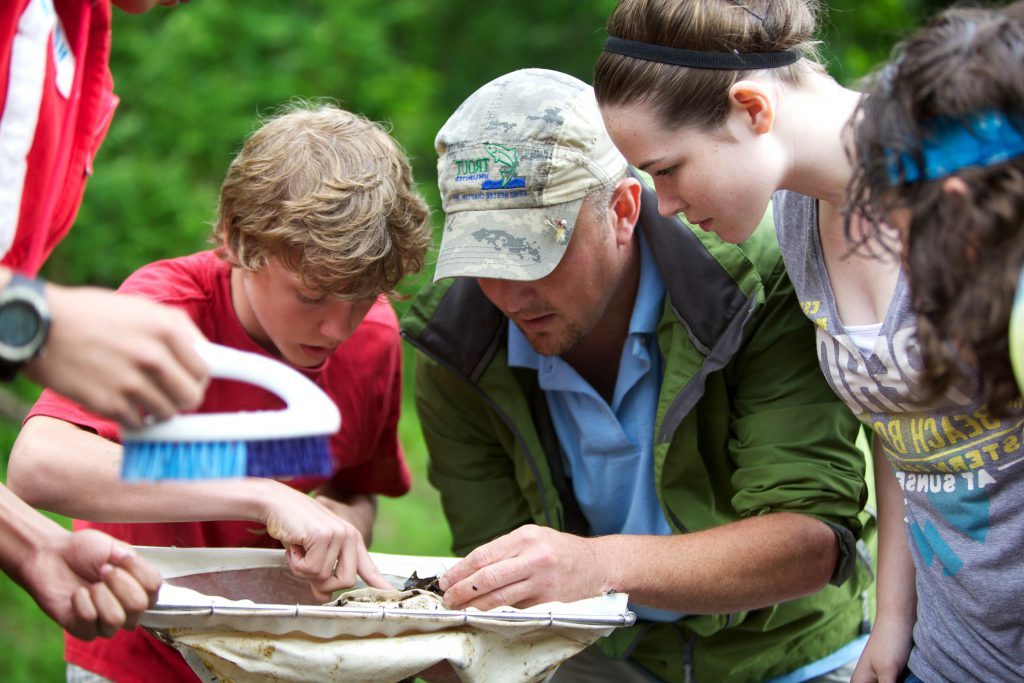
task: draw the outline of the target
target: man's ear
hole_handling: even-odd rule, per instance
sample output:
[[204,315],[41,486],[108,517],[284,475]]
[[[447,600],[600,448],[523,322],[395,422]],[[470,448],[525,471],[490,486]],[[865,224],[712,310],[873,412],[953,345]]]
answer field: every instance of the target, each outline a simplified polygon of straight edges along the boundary
[[755,81],[741,80],[732,85],[729,91],[729,101],[732,111],[743,114],[743,119],[755,133],[762,134],[771,132],[774,124],[774,101],[764,85]]
[[612,196],[610,210],[613,217],[617,244],[628,244],[631,240],[635,226],[639,218],[641,190],[641,183],[635,178],[629,175],[618,182]]

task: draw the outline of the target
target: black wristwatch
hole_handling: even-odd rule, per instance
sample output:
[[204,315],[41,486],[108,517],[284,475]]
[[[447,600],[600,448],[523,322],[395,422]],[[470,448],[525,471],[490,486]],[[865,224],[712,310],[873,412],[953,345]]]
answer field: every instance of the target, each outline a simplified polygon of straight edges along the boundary
[[29,278],[14,272],[10,281],[0,292],[0,381],[10,381],[33,358],[40,352],[46,341],[51,319],[50,309],[45,298],[43,280]]

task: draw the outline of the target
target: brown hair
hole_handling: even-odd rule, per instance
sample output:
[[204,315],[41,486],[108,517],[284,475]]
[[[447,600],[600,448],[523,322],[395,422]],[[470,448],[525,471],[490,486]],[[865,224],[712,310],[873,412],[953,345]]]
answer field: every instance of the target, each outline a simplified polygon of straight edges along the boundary
[[851,215],[866,218],[868,240],[883,241],[891,228],[883,222],[898,208],[908,211],[910,218],[904,241],[904,251],[924,366],[923,386],[934,397],[942,394],[972,366],[980,373],[980,395],[994,413],[1002,413],[1019,394],[1010,363],[1008,342],[1009,317],[1024,256],[1024,156],[987,167],[967,167],[953,173],[968,187],[969,196],[944,191],[944,178],[908,183],[891,179],[892,161],[903,156],[921,162],[921,142],[930,123],[937,119],[962,118],[988,109],[1008,114],[1019,128],[1024,122],[1024,82],[1019,71],[1024,61],[1024,2],[1017,2],[1003,9],[957,8],[943,11],[898,47],[895,60],[874,79],[853,120],[855,172],[849,192],[846,229],[849,237]]
[[391,295],[403,276],[420,271],[430,238],[428,206],[416,192],[409,163],[401,148],[380,125],[332,105],[294,102],[278,115],[268,120],[249,138],[229,168],[221,190],[219,213],[212,238],[219,244],[226,244],[235,256],[234,265],[254,271],[265,266],[269,257],[277,257],[311,289],[339,299],[360,300],[384,293]]
[[[752,0],[748,2],[725,0],[621,0],[607,21],[607,35],[667,47],[708,52],[770,52],[797,49],[804,58],[791,65],[770,70],[784,83],[798,85],[809,68],[823,73],[814,36],[818,7],[814,0]],[[671,127],[689,126],[707,130],[717,129],[724,121],[729,110],[728,93],[733,84],[749,75],[749,71],[724,71],[667,65],[603,51],[596,64],[593,85],[600,106],[642,103],[649,104],[664,124]]]

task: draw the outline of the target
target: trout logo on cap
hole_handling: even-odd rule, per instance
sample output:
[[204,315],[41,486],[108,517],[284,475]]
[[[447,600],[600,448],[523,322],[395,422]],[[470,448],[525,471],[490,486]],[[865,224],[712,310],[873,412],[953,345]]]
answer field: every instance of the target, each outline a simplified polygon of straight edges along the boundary
[[438,157],[438,188],[446,218],[433,279],[448,277],[482,277],[525,281],[543,278],[555,269],[571,242],[581,208],[588,194],[602,187],[610,187],[626,174],[627,164],[607,135],[591,86],[571,76],[542,69],[523,69],[498,78],[479,88],[458,107],[434,138]]
[[[518,189],[526,187],[526,178],[522,176],[515,176],[519,166],[519,157],[517,148],[494,143],[486,143],[482,146],[491,159],[483,158],[463,160],[455,160],[456,170],[456,182],[462,182],[480,179],[481,181],[480,190],[495,190]],[[492,179],[490,175],[491,161],[497,168],[501,179]]]
[[501,183],[496,185],[496,181],[487,180],[482,185],[482,189],[525,188],[526,182],[524,177],[516,177],[515,173],[519,164],[518,149],[498,144],[484,144],[484,148],[493,161],[498,164],[501,177]]

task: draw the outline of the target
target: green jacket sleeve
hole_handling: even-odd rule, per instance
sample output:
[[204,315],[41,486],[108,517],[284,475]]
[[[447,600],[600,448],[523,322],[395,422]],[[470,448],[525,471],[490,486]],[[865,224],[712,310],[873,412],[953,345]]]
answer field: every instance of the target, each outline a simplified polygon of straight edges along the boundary
[[464,555],[476,547],[532,521],[529,507],[517,482],[516,468],[510,456],[512,436],[489,407],[480,393],[446,369],[418,353],[416,358],[415,389],[416,405],[429,455],[428,475],[431,483],[439,492],[453,538],[452,550],[457,555]]
[[848,576],[856,556],[855,545],[862,527],[858,515],[866,502],[865,457],[857,443],[861,425],[832,391],[820,370],[815,349],[815,327],[801,312],[789,279],[783,274],[781,260],[775,273],[766,279],[765,304],[752,324],[746,344],[727,370],[732,387],[733,409],[730,450],[736,467],[732,475],[734,508],[743,517],[781,511],[809,514],[827,523],[839,536],[841,561],[832,582],[840,582]]

